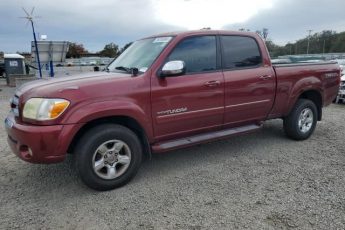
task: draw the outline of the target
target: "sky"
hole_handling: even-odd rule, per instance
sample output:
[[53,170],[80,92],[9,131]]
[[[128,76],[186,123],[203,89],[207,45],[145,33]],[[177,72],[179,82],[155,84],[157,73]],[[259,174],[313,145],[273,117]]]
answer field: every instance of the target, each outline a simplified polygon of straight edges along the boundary
[[236,30],[244,28],[254,31],[269,28],[269,39],[278,44],[283,45],[289,42],[293,42],[307,35],[307,30],[313,30],[313,33],[325,30],[345,31],[345,0],[339,0],[196,0],[104,0],[100,1],[94,0],[60,0],[56,1],[38,0],[0,0],[0,50],[8,53],[20,51],[30,52],[30,42],[33,38],[31,26],[22,18],[25,14],[22,7],[29,11],[35,6],[34,15],[40,17],[35,20],[35,27],[37,35],[47,35],[49,40],[66,41],[82,43],[87,50],[94,52],[102,50],[105,45],[112,42],[122,46],[129,42],[154,34],[173,31],[198,29],[209,27],[216,29]]

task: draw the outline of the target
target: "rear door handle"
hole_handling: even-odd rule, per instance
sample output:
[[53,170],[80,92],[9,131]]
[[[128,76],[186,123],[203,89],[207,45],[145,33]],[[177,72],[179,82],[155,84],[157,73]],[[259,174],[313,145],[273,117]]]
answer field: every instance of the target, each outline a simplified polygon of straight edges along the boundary
[[205,82],[204,85],[208,87],[215,87],[220,85],[220,81],[207,81],[209,82]]
[[258,77],[263,80],[268,80],[272,78],[272,76],[270,75],[265,75]]

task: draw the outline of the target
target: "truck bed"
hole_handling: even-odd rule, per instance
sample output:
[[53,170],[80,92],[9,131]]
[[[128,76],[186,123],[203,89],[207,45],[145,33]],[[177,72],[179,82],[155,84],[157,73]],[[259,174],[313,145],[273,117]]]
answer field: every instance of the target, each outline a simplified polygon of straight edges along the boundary
[[324,93],[320,96],[322,100],[322,106],[329,105],[334,100],[334,96],[338,92],[340,80],[340,70],[339,65],[334,62],[319,62],[315,63],[298,63],[278,64],[274,64],[273,68],[275,72],[277,85],[275,103],[269,118],[283,117],[288,114],[298,98],[304,91],[313,90]]
[[313,63],[309,62],[305,62],[289,63],[282,63],[272,64],[272,66],[276,68],[285,67],[292,67],[305,66],[303,67],[307,66],[322,65],[326,65],[335,64],[335,65],[338,63],[331,61],[320,61],[322,62],[317,62]]

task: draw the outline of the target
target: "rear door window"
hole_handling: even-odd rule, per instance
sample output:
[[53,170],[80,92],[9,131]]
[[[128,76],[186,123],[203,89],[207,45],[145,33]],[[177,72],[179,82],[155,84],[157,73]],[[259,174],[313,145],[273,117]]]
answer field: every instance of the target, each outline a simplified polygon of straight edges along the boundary
[[240,36],[221,36],[222,54],[222,64],[224,69],[252,68],[260,66],[262,63],[262,59],[259,47],[257,43],[254,39],[250,37]]

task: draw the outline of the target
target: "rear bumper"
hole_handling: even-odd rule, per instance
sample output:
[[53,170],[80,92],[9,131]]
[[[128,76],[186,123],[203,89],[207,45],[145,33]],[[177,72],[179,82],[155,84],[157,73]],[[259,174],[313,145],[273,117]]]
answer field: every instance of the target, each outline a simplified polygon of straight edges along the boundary
[[33,163],[55,163],[63,161],[65,158],[68,147],[71,140],[78,128],[78,125],[56,125],[48,126],[26,125],[16,123],[13,114],[9,114],[5,121],[5,125],[7,134],[7,141],[12,151],[20,158],[25,161]]

